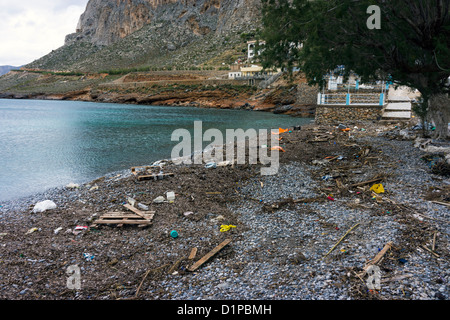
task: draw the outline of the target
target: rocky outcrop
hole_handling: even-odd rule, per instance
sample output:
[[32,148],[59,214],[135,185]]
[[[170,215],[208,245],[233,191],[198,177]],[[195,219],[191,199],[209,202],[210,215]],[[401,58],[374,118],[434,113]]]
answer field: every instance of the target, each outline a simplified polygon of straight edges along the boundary
[[203,36],[213,33],[221,34],[230,32],[244,26],[250,26],[259,22],[261,0],[137,0],[89,0],[85,12],[81,15],[75,33],[66,36],[66,45],[75,41],[84,41],[103,46],[109,45],[133,33],[152,22],[157,23],[171,22],[174,26],[183,26],[196,35]]
[[231,49],[242,42],[240,34],[255,32],[261,25],[261,0],[94,0],[90,0],[80,18],[74,33],[67,35],[65,45],[30,63],[25,67],[37,69],[91,72],[130,69],[154,68],[161,69],[173,68],[180,69],[205,64],[215,57],[219,56],[226,50]]

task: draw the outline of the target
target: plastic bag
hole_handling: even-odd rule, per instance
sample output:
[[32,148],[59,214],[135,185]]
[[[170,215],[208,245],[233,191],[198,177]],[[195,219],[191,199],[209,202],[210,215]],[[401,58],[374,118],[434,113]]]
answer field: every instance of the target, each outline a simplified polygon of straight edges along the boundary
[[44,200],[46,201],[39,202],[34,206],[33,213],[40,213],[45,212],[45,211],[54,209],[57,207],[55,203],[54,202],[49,200]]
[[382,184],[375,184],[369,189],[372,191],[378,194],[383,193],[385,192],[384,188]]

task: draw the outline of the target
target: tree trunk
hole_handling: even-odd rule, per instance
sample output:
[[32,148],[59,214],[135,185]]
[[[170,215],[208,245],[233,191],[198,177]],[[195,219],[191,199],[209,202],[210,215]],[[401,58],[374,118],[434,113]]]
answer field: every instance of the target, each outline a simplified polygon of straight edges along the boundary
[[430,117],[434,124],[435,130],[432,137],[435,139],[444,140],[449,138],[448,129],[448,124],[450,121],[450,100],[447,94],[435,94],[430,96],[429,103],[429,113]]

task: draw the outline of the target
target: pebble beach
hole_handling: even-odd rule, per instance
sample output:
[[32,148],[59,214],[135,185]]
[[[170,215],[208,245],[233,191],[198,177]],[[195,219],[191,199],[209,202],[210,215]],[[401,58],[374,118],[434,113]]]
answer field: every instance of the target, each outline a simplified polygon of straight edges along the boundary
[[[414,146],[414,140],[395,135],[397,127],[370,123],[354,123],[345,132],[334,126],[309,125],[280,135],[280,167],[277,175],[261,177],[258,165],[241,165],[207,168],[203,165],[175,165],[167,159],[161,169],[174,175],[158,180],[140,180],[129,170],[117,172],[77,187],[62,187],[29,197],[0,204],[0,299],[13,300],[314,300],[447,300],[449,296],[449,242],[448,206],[439,203],[448,203],[450,198],[450,177],[432,173],[423,158],[424,152]],[[155,213],[151,225],[141,227],[134,225],[99,225],[95,223],[104,213],[123,211],[130,198]],[[69,266],[80,267],[81,286],[78,290],[67,286]],[[232,240],[194,271],[188,269],[226,239]],[[375,289],[368,285],[370,276],[366,271],[371,264],[379,267],[381,279]],[[51,199],[56,205],[56,209],[33,214],[34,204]],[[152,201],[168,192],[175,192],[175,200],[156,203]],[[385,192],[375,193],[372,186],[380,183]],[[170,236],[175,229],[177,237]]]

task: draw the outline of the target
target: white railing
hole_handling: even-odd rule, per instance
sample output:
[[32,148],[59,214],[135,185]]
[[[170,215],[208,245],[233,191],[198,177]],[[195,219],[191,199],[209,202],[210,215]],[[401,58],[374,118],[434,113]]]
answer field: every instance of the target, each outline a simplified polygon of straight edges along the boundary
[[384,93],[376,94],[366,94],[344,93],[319,93],[317,101],[318,101],[318,105],[356,105],[379,106],[384,106],[386,103],[386,98]]

